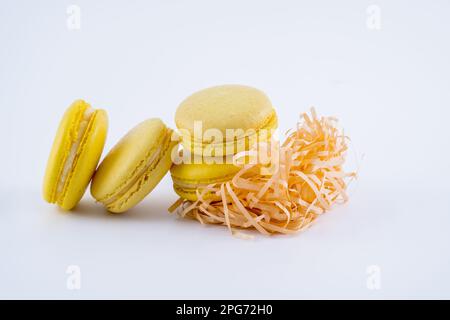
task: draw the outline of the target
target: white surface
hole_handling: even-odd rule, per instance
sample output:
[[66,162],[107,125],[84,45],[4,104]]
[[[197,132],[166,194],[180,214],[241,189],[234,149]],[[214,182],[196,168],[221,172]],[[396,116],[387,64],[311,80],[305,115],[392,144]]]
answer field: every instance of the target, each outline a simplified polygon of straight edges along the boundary
[[[446,1],[313,1],[301,3],[297,1],[128,1],[11,1],[1,1],[0,22],[0,97],[2,157],[0,236],[0,298],[450,298],[450,264],[449,135],[448,131],[450,94],[450,3]],[[359,156],[365,155],[361,164],[359,180],[352,186],[350,202],[321,217],[309,230],[294,236],[257,237],[250,242],[231,237],[223,227],[207,227],[166,214],[166,208],[176,199],[168,176],[143,203],[125,215],[110,216],[87,194],[75,212],[63,213],[41,199],[41,184],[48,154],[58,122],[65,108],[76,98],[84,98],[96,107],[106,108],[111,119],[106,151],[129,129],[147,117],[160,117],[172,127],[175,109],[181,100],[198,89],[222,83],[240,83],[254,86],[266,91],[277,108],[282,130],[292,127],[298,114],[314,104],[320,114],[339,116]],[[66,28],[66,7],[73,3],[81,7],[81,29],[71,31]],[[371,30],[366,27],[367,6],[377,4],[381,10],[381,31]],[[66,269],[70,264],[81,267],[81,290],[68,290]],[[369,290],[366,285],[369,265],[380,266],[381,290]]]

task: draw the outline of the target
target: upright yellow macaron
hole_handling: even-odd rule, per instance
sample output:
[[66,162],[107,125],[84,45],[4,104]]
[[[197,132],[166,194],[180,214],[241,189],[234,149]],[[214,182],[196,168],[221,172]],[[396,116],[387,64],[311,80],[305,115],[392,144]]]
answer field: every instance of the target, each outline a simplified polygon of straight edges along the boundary
[[240,85],[221,85],[199,91],[186,98],[179,106],[176,112],[175,121],[183,139],[183,146],[195,154],[200,154],[204,156],[223,156],[246,150],[259,139],[266,139],[270,137],[272,130],[277,128],[277,116],[269,98],[261,91],[252,87]]
[[172,166],[171,153],[178,143],[172,137],[173,130],[169,128],[159,119],[154,118],[142,122],[130,131],[114,146],[101,163],[94,176],[91,186],[91,193],[96,200],[100,202],[111,212],[124,212],[136,205],[149,193],[150,193]]
[[82,197],[93,175],[103,150],[106,138],[108,126],[108,119],[105,110],[95,110],[86,102],[82,100],[77,100],[67,109],[61,121],[55,137],[48,161],[43,184],[43,196],[46,201],[50,203],[55,203],[65,210],[69,210],[76,206],[76,205]]
[[[181,197],[187,200],[194,201],[198,200],[197,192],[201,193],[204,188],[211,184],[212,184],[230,181],[240,169],[240,168],[231,164],[205,164],[207,163],[196,164],[192,163],[190,164],[183,163],[178,165],[174,165],[171,169],[171,174],[173,182],[173,187],[176,193]],[[215,195],[210,193],[206,193],[203,199],[216,199]]]

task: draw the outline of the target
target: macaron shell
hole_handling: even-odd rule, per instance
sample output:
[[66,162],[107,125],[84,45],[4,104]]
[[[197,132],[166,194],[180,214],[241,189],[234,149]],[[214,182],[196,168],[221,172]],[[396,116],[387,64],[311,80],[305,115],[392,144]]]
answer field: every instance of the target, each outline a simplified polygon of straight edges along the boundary
[[167,148],[163,153],[163,155],[157,162],[154,167],[150,168],[143,176],[139,178],[138,182],[130,189],[114,202],[107,206],[107,208],[110,212],[117,213],[125,212],[133,207],[143,200],[156,186],[159,183],[169,170],[172,165],[171,150],[179,143],[175,142],[171,142]]
[[62,195],[58,202],[61,208],[69,210],[76,206],[84,194],[89,183],[94,173],[101,156],[105,143],[108,127],[108,120],[106,112],[103,110],[96,110],[90,123],[79,149],[76,162],[72,170],[69,175]]
[[187,98],[181,103],[176,112],[175,119],[176,124],[179,129],[185,129],[189,131],[192,136],[194,133],[194,122],[201,120],[203,129],[213,128],[221,130],[225,134],[225,129],[258,129],[262,127],[272,115],[274,110],[268,97],[261,91],[255,88],[241,85],[223,85],[209,88],[196,92]]

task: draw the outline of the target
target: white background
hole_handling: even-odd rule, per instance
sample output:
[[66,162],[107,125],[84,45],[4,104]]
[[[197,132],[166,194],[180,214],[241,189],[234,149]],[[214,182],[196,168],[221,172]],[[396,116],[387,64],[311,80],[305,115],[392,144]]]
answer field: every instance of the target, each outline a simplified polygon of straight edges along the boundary
[[[0,298],[381,298],[450,298],[450,202],[449,198],[450,4],[448,0],[424,1],[121,1],[0,1],[0,103],[1,127]],[[74,99],[83,98],[97,108],[106,108],[111,119],[106,151],[128,130],[145,118],[160,117],[172,128],[175,108],[186,96],[202,88],[225,83],[247,84],[265,90],[278,110],[281,130],[293,127],[299,114],[314,105],[320,114],[337,116],[352,139],[352,147],[360,160],[359,179],[350,189],[350,202],[321,217],[309,230],[293,236],[259,236],[249,241],[234,238],[221,226],[205,226],[167,214],[166,208],[176,199],[169,176],[136,208],[124,215],[110,215],[87,194],[74,212],[64,213],[41,199],[41,185],[48,154],[60,117]],[[69,290],[66,286],[68,265],[81,267],[81,290]],[[69,30],[67,8],[72,3],[81,8],[81,30]],[[367,26],[369,4],[380,8],[381,30],[375,30]],[[380,267],[380,290],[369,290],[367,268],[372,265]]]

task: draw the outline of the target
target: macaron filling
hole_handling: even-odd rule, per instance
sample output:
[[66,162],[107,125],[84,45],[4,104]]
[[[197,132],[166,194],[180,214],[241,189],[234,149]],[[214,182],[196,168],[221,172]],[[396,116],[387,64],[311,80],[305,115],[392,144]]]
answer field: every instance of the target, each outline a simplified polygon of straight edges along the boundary
[[190,189],[203,188],[207,186],[209,184],[192,184],[183,182],[172,177],[174,184],[177,188],[184,189]]
[[79,124],[75,141],[73,141],[68,155],[65,160],[63,168],[58,180],[55,198],[58,199],[62,194],[66,183],[70,173],[75,163],[76,155],[77,157],[79,147],[84,137],[90,122],[93,117],[95,110],[91,107],[87,107],[83,114]]

